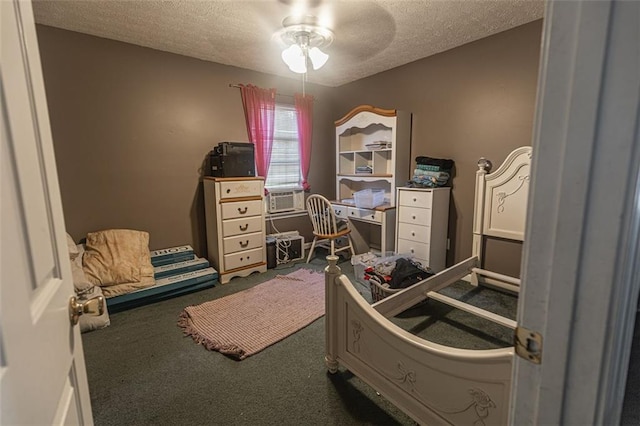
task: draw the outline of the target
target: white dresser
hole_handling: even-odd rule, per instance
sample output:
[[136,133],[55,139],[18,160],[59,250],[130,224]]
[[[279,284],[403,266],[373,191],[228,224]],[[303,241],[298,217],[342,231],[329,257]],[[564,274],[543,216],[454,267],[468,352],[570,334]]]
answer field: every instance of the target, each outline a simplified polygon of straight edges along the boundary
[[264,204],[263,196],[264,192],[264,179],[259,177],[251,178],[238,177],[230,178],[204,177],[204,190],[208,259],[219,272],[219,281],[223,284],[227,283],[234,277],[239,276],[243,277],[255,272],[266,272],[266,259]]
[[410,254],[419,262],[437,272],[445,269],[447,244],[450,188],[403,188],[397,188],[396,252],[400,254]]

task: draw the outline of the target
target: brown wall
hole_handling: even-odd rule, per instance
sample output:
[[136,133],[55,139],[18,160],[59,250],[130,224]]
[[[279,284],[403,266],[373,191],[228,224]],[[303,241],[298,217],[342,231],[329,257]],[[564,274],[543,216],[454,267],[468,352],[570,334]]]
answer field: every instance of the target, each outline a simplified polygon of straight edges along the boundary
[[[358,104],[371,104],[379,107],[403,110],[413,113],[412,132],[412,158],[422,155],[456,160],[450,208],[449,235],[452,242],[447,264],[463,260],[471,255],[475,172],[477,160],[483,156],[491,160],[495,167],[499,166],[512,149],[531,144],[542,28],[540,20],[343,86],[336,94],[336,119]],[[518,244],[488,241],[488,261],[493,269],[512,274],[519,274],[520,248]]]
[[[199,168],[207,152],[221,140],[247,141],[239,92],[227,86],[234,83],[249,83],[290,94],[300,90],[299,80],[278,77],[40,25],[38,32],[67,228],[76,240],[91,231],[113,227],[125,227],[150,231],[152,249],[191,243],[201,256],[205,253],[204,222]],[[423,155],[455,159],[456,165],[452,194],[449,233],[451,241],[448,264],[471,255],[474,180],[477,158],[488,157],[496,168],[513,148],[531,143],[542,21],[537,21],[335,89],[308,84],[307,90],[316,96],[311,177],[312,190],[331,197],[335,195],[335,151],[333,122],[357,105],[368,104],[413,112],[412,157]],[[488,241],[487,262],[491,268],[514,275],[519,272],[520,246],[500,241]],[[303,217],[287,223],[284,219],[275,223],[280,231],[309,227]]]
[[[240,83],[277,88],[279,93],[291,94],[302,89],[299,80],[282,78],[50,27],[38,25],[37,28],[66,224],[69,233],[77,240],[85,236],[87,232],[109,228],[132,228],[150,232],[150,248],[155,249],[191,243],[200,255],[205,255],[206,245],[203,200],[200,180],[202,163],[209,151],[220,141],[248,141],[239,91],[228,85]],[[315,125],[314,130],[313,162],[309,180],[315,192],[333,194],[333,183],[327,177],[335,162],[333,153],[322,144],[333,146],[333,126]],[[333,117],[327,94],[331,89],[307,84],[307,92],[316,96],[314,119],[315,123],[332,123]],[[292,102],[292,97],[281,100]]]

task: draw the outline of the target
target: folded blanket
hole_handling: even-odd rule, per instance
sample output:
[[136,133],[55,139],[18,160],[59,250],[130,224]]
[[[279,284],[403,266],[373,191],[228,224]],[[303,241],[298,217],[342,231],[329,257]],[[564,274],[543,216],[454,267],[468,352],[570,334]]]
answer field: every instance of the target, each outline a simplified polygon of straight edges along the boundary
[[414,172],[414,177],[423,176],[430,178],[433,178],[437,180],[442,180],[446,181],[450,178],[450,174],[446,172],[436,172],[423,170],[419,169],[415,169]]
[[415,158],[417,164],[437,166],[444,170],[451,170],[454,165],[454,161],[449,159],[442,159],[434,158],[423,156],[419,156]]
[[440,166],[432,165],[421,164],[417,164],[416,167],[417,169],[422,170],[438,172],[441,171],[441,167]]
[[442,187],[447,185],[449,181],[450,177],[449,173],[443,172],[433,172],[422,170],[416,169],[412,178],[409,186],[416,187]]

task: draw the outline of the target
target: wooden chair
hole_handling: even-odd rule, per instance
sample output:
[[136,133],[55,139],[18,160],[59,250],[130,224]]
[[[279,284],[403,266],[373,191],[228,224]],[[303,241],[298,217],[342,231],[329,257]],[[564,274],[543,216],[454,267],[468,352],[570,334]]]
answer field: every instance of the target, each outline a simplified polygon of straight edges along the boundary
[[[329,241],[331,255],[335,255],[338,252],[349,249],[352,255],[356,255],[355,254],[350,236],[350,230],[348,221],[338,220],[329,200],[322,196],[317,194],[313,194],[308,197],[306,201],[307,211],[311,221],[313,228],[314,239],[310,248],[307,260],[307,264],[313,255],[316,245],[325,246]],[[346,237],[348,241],[348,245],[335,250],[335,240],[341,237]]]

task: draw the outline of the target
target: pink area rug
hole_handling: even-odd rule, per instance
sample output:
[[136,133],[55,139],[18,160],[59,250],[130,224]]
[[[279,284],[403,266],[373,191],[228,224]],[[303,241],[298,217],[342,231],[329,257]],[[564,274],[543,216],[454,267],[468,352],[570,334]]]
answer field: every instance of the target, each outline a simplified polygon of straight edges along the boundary
[[324,293],[324,273],[300,269],[287,275],[281,275],[247,290],[195,306],[189,306],[181,313],[178,324],[186,335],[190,335],[198,343],[213,351],[217,351],[240,360],[252,355],[281,340],[303,328],[322,316],[325,312]]

